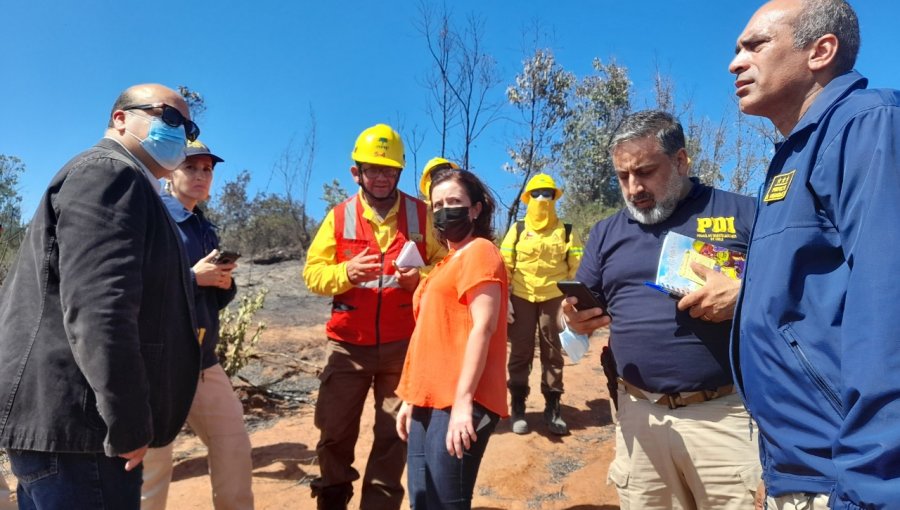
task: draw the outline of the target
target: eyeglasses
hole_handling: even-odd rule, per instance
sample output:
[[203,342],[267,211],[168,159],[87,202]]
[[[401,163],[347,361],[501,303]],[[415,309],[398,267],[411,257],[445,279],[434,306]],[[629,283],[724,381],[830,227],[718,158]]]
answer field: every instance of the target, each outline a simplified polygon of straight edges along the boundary
[[161,120],[166,124],[172,127],[184,126],[185,134],[188,141],[195,141],[199,136],[200,130],[196,123],[190,120],[185,118],[179,110],[167,104],[161,103],[143,104],[129,106],[122,108],[123,111],[134,110],[141,110],[162,109]]
[[541,197],[548,198],[553,198],[555,195],[555,190],[547,188],[548,189],[535,189],[530,192],[530,196],[535,199]]
[[361,170],[368,179],[373,179],[379,176],[388,178],[392,179],[397,177],[402,169],[390,167],[368,167]]

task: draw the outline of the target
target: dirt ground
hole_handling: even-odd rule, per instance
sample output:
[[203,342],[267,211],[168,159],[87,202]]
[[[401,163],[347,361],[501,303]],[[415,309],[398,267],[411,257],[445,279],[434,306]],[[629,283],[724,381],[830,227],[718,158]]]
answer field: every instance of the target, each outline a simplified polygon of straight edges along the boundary
[[[242,293],[263,286],[269,289],[265,309],[259,313],[268,326],[259,345],[260,358],[244,369],[234,383],[245,403],[247,425],[253,447],[253,486],[257,509],[315,509],[315,502],[310,496],[309,482],[319,474],[314,450],[319,434],[312,421],[318,381],[315,376],[323,364],[324,323],[328,315],[329,299],[308,295],[300,277],[300,262],[288,262],[269,266],[245,266],[240,269]],[[614,487],[606,485],[606,473],[613,454],[614,438],[605,383],[599,361],[599,351],[606,338],[598,335],[592,338],[592,348],[578,364],[567,363],[564,372],[566,392],[563,398],[563,415],[572,432],[563,438],[549,434],[540,419],[544,401],[537,390],[528,401],[527,416],[532,432],[522,437],[511,433],[508,420],[501,421],[488,446],[476,486],[473,508],[484,510],[606,510],[619,508]],[[168,507],[174,510],[212,510],[205,447],[186,430],[176,439],[174,472]],[[357,447],[357,468],[361,473],[372,440],[371,429],[374,415],[370,399],[363,416],[362,432]],[[539,388],[539,374],[533,370],[531,388]],[[358,505],[359,485],[350,507]]]

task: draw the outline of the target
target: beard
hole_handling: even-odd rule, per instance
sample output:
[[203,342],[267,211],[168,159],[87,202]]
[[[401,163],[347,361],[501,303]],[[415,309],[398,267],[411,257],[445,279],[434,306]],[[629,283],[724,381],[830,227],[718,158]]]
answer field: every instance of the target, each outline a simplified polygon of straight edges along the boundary
[[[664,196],[659,200],[647,191],[631,197],[625,196],[625,200],[626,206],[636,221],[642,224],[656,224],[668,219],[677,207],[680,198],[686,184],[685,178],[681,176],[674,170],[666,186]],[[633,202],[642,200],[648,198],[654,198],[654,206],[648,209],[641,209],[635,206]]]

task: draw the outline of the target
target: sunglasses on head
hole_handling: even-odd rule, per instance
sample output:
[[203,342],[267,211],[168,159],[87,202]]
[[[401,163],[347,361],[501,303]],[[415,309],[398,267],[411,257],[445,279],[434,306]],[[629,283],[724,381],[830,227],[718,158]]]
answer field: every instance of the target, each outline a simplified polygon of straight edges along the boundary
[[196,123],[190,120],[185,118],[179,110],[165,103],[153,103],[151,104],[142,104],[129,106],[122,108],[123,111],[134,110],[141,110],[162,109],[162,113],[159,118],[166,124],[172,127],[184,126],[185,134],[188,141],[195,141],[199,136],[200,130]]
[[548,198],[553,198],[555,195],[555,190],[551,189],[538,189],[530,191],[530,196],[533,198],[537,198],[541,197]]

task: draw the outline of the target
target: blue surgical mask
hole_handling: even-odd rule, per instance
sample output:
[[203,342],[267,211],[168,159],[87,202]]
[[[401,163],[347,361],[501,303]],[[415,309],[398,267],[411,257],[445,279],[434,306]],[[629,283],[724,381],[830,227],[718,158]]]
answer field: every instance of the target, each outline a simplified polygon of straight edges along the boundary
[[133,134],[128,132],[139,141],[143,149],[163,168],[170,171],[177,169],[186,158],[184,151],[186,144],[186,140],[183,127],[173,127],[166,124],[158,117],[147,119],[150,123],[147,136],[142,140]]

